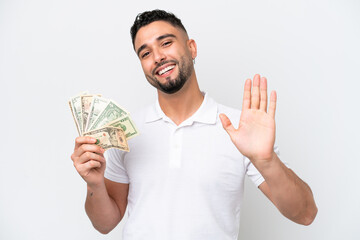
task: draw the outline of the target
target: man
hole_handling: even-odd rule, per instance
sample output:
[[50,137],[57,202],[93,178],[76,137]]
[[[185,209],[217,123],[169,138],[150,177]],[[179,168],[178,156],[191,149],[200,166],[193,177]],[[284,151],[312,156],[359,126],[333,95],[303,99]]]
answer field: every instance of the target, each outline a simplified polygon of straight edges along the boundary
[[[96,140],[89,137],[77,137],[72,159],[77,170],[87,183],[88,191],[85,207],[88,215],[96,229],[103,233],[109,233],[120,221],[128,207],[128,218],[123,235],[125,240],[144,239],[237,239],[245,173],[286,217],[295,222],[306,225],[310,224],[316,216],[317,210],[310,188],[280,161],[274,150],[276,93],[272,92],[267,102],[267,79],[256,74],[252,82],[249,78],[245,83],[242,112],[218,104],[206,94],[200,91],[194,69],[193,62],[197,55],[196,41],[189,39],[182,22],[172,14],[159,10],[155,10],[138,15],[131,30],[134,49],[140,60],[146,78],[157,90],[159,102],[133,116],[138,126],[141,135],[129,141],[131,152],[127,153],[113,149],[107,151],[106,162],[103,155],[104,150],[94,144]],[[231,122],[238,122],[238,129],[234,128]]]

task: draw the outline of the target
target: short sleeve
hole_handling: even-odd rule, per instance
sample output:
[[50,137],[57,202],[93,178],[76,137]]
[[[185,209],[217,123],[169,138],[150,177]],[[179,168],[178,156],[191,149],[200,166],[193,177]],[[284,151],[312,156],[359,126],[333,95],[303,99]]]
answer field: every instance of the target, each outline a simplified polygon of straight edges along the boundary
[[112,181],[120,183],[129,183],[129,179],[124,163],[124,158],[125,152],[118,149],[111,148],[113,149],[108,149],[105,153],[106,164],[105,177],[106,178]]
[[[244,157],[245,158],[244,160],[246,171],[246,173],[255,185],[257,188],[263,181],[264,183],[264,179],[263,177],[253,164],[251,162],[248,158]],[[278,147],[276,146],[274,146],[274,151],[280,159],[280,152]],[[287,163],[286,162],[282,162],[288,167],[289,167]]]

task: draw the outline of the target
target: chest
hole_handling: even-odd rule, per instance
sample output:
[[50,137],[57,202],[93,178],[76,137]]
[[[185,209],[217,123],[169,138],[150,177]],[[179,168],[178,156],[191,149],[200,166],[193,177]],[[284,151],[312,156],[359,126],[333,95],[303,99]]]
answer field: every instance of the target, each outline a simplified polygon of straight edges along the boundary
[[159,192],[164,191],[169,191],[174,188],[187,190],[191,189],[196,192],[202,191],[213,192],[219,195],[219,191],[226,193],[239,191],[243,184],[245,172],[243,158],[231,141],[227,134],[220,125],[199,125],[176,128],[169,127],[160,129],[154,128],[142,129],[141,134],[131,146],[131,152],[125,156],[124,162],[130,181],[130,185],[139,189],[152,189]]

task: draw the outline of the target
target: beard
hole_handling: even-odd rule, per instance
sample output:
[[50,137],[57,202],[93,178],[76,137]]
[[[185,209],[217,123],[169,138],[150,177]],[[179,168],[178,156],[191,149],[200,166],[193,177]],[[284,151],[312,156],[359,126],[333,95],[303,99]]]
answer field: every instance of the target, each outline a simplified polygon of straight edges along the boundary
[[173,79],[170,78],[172,77],[167,77],[165,83],[161,83],[156,77],[155,72],[151,75],[153,76],[146,75],[146,77],[151,85],[152,85],[159,90],[163,92],[168,94],[172,94],[177,92],[182,88],[193,72],[192,59],[187,59],[183,56],[180,61],[172,60],[162,62],[154,69],[156,69],[161,66],[168,63],[174,63],[178,66],[179,70],[179,74]]

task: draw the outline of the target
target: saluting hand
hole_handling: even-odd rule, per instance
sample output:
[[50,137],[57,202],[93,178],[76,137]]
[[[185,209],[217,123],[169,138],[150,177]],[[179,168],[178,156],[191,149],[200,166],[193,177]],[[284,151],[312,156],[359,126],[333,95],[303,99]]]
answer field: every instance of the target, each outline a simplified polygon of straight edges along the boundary
[[251,87],[251,79],[247,79],[245,83],[242,110],[238,129],[235,129],[228,117],[224,114],[220,114],[220,117],[223,127],[229,135],[232,141],[240,152],[251,160],[255,166],[259,164],[267,164],[273,157],[274,152],[273,150],[275,139],[275,121],[276,99],[276,92],[272,91],[270,95],[270,102],[268,107],[267,94],[267,81],[265,77],[260,77],[260,75],[256,74],[253,80],[253,84]]

